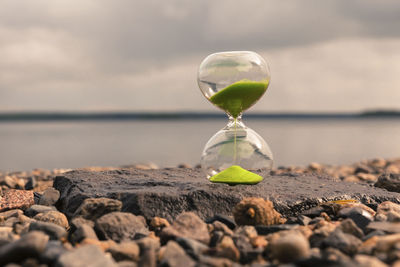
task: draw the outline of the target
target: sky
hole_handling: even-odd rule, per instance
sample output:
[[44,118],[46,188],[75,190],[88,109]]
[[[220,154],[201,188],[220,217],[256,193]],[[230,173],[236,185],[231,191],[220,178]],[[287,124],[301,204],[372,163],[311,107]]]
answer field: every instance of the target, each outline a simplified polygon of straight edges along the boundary
[[265,58],[271,68],[271,83],[266,95],[250,110],[260,112],[351,112],[369,109],[400,109],[400,0],[379,1],[369,0],[249,0],[245,1],[215,0],[192,1],[164,0],[135,1],[131,0],[82,0],[78,1],[54,0],[1,0],[0,5],[0,112],[23,111],[218,111],[202,95],[196,84],[198,65],[209,54],[222,51],[245,50],[255,51]]

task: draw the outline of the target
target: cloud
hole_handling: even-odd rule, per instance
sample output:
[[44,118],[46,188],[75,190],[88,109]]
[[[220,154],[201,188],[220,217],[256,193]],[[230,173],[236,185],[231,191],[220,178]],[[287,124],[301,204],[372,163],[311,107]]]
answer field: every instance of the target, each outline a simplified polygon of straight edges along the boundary
[[396,106],[398,92],[399,49],[400,2],[392,0],[378,3],[372,0],[350,1],[339,0],[271,1],[251,0],[239,3],[226,0],[216,1],[127,1],[82,0],[77,5],[65,0],[56,1],[40,0],[34,2],[5,0],[0,3],[0,103],[0,110],[101,110],[214,110],[204,99],[197,90],[196,78],[197,66],[205,56],[212,52],[228,50],[255,50],[270,59],[272,74],[272,85],[265,98],[253,110],[354,110],[362,108]]

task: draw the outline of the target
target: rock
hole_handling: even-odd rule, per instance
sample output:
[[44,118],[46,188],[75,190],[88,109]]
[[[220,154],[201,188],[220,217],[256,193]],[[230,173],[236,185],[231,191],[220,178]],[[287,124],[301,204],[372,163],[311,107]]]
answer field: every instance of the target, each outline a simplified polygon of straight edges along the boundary
[[19,209],[15,209],[11,210],[2,212],[0,212],[0,219],[1,217],[6,220],[12,217],[17,217],[15,218],[21,217],[19,216],[23,214],[23,211]]
[[0,185],[4,185],[8,187],[8,188],[15,189],[17,186],[18,182],[16,177],[7,176],[0,178]]
[[106,251],[110,252],[115,261],[117,261],[117,262],[126,260],[133,261],[138,261],[139,259],[140,250],[138,245],[134,242],[130,241],[125,242],[127,241],[121,243],[113,245]]
[[255,226],[255,228],[258,234],[261,235],[266,235],[281,231],[286,230],[290,230],[295,228],[299,226],[295,224],[282,224],[280,225],[271,225],[267,226],[263,225],[259,225]]
[[235,221],[238,225],[267,225],[280,224],[284,223],[287,219],[282,218],[280,213],[279,213],[273,208],[273,204],[270,200],[265,200],[262,198],[246,198],[240,201],[235,207],[233,213]]
[[148,235],[149,233],[147,227],[141,218],[130,213],[120,212],[112,212],[104,215],[95,221],[95,229],[98,233],[101,239],[111,239],[117,242],[122,242],[120,241],[134,239],[135,235],[139,234],[144,235]]
[[296,222],[299,224],[304,226],[307,225],[311,222],[311,218],[304,215],[299,215],[297,218]]
[[83,240],[86,239],[98,240],[97,236],[95,232],[91,226],[84,224],[82,225],[81,225],[71,234],[71,238],[70,239],[72,243],[79,243]]
[[231,237],[227,236],[224,236],[220,242],[216,247],[217,248],[209,250],[208,254],[217,257],[227,258],[233,261],[238,261],[240,257],[240,253],[234,242]]
[[204,252],[208,249],[208,247],[202,243],[190,238],[178,237],[175,241],[185,250],[187,254],[193,258],[194,260],[198,260],[203,253]]
[[163,252],[160,252],[160,258],[161,266],[178,267],[184,266],[187,267],[193,267],[196,265],[192,258],[186,255],[185,251],[174,241],[170,240],[164,248]]
[[203,219],[210,218],[216,214],[231,215],[234,207],[243,197],[262,197],[269,196],[274,205],[275,209],[285,217],[297,215],[310,208],[318,205],[322,200],[347,199],[351,198],[367,203],[378,203],[388,200],[400,204],[399,194],[388,192],[382,189],[362,184],[349,183],[335,180],[328,176],[318,175],[299,174],[295,176],[289,174],[269,176],[257,185],[238,185],[233,187],[225,184],[215,184],[208,181],[200,169],[186,169],[173,168],[169,169],[147,170],[132,169],[94,172],[79,170],[70,172],[57,176],[54,182],[54,187],[62,193],[57,207],[69,217],[73,215],[84,199],[96,197],[108,197],[117,198],[123,202],[123,211],[142,215],[149,221],[156,216],[164,218],[172,222],[176,216],[184,211],[193,211]]
[[370,256],[366,255],[356,255],[354,259],[355,259],[356,263],[361,267],[386,267],[389,265],[387,265],[375,257]]
[[0,202],[0,212],[12,209],[20,209],[24,210],[28,208],[32,205],[34,204],[34,198],[33,191],[8,189],[10,190],[3,191],[1,195]]
[[339,216],[353,220],[356,225],[361,229],[364,231],[369,223],[373,221],[373,217],[370,213],[363,209],[359,207],[353,207],[349,208],[345,208],[339,211]]
[[119,262],[118,263],[118,267],[138,267],[137,263],[136,262],[128,261],[121,261]]
[[111,258],[106,256],[97,246],[93,245],[85,245],[62,254],[58,259],[55,266],[58,267],[76,267],[80,266],[101,267],[116,267],[118,266]]
[[59,240],[50,240],[47,244],[45,249],[43,253],[41,254],[40,255],[40,261],[45,263],[49,265],[53,265],[60,256],[61,255],[67,251]]
[[36,187],[37,183],[36,178],[33,176],[29,176],[31,177],[28,177],[27,181],[24,187],[25,190],[32,190]]
[[383,188],[389,191],[396,192],[400,192],[400,174],[390,173],[385,173],[378,177],[378,181],[375,183],[375,187]]
[[53,206],[34,205],[33,205],[32,205],[25,211],[25,215],[30,216],[28,217],[33,217],[39,213],[45,213],[49,211],[57,211],[57,209]]
[[95,224],[93,221],[85,219],[79,216],[74,218],[70,221],[70,231],[72,232],[74,231],[82,225],[88,225],[93,228],[94,228]]
[[38,203],[40,205],[48,206],[52,206],[56,204],[60,197],[60,192],[57,190],[51,187],[50,187],[46,189],[41,196]]
[[47,222],[34,221],[30,223],[29,227],[29,231],[39,231],[43,232],[49,236],[51,240],[59,240],[65,238],[66,238],[67,234],[66,229],[62,227],[53,223]]
[[211,236],[209,244],[210,247],[216,247],[217,244],[220,243],[220,242],[225,235],[222,231],[213,231],[211,234]]
[[48,237],[44,234],[40,232],[31,232],[23,236],[22,235],[20,239],[16,241],[0,247],[0,265],[3,266],[11,262],[20,262],[28,258],[37,258],[44,250],[48,241]]
[[367,240],[374,236],[383,236],[387,234],[384,231],[380,230],[375,230],[369,233],[365,236],[363,237],[362,241],[366,241]]
[[191,212],[184,212],[178,216],[171,226],[164,228],[160,234],[161,240],[162,243],[166,243],[168,240],[180,237],[184,237],[193,239],[201,242],[205,244],[208,244],[210,240],[210,237],[208,232],[207,225],[195,214]]
[[355,254],[356,253],[358,248],[361,244],[362,243],[359,239],[352,235],[344,233],[341,229],[337,229],[334,231],[323,241],[322,246],[325,247],[330,247],[339,249],[341,251],[346,254],[351,256]]
[[380,203],[377,208],[377,215],[387,215],[391,212],[393,212],[400,213],[400,205],[392,202],[390,201],[386,201],[381,203]]
[[170,226],[170,224],[166,219],[158,217],[154,217],[151,221],[150,224],[152,230],[156,231],[156,233],[160,232],[162,229],[168,226]]
[[219,214],[217,214],[212,217],[206,220],[206,223],[210,224],[216,221],[222,222],[223,223],[232,230],[234,230],[237,226],[233,218],[231,218],[231,217]]
[[[221,258],[205,256],[201,256],[200,260],[200,264],[197,266],[206,267],[226,267],[237,266],[239,265],[234,265],[233,262],[226,258]],[[258,267],[256,266],[251,266],[254,267]]]
[[14,234],[12,232],[12,228],[11,228],[7,230],[2,227],[2,229],[0,229],[0,247],[1,247],[10,243],[18,239],[18,237]]
[[212,228],[212,232],[215,231],[220,231],[224,233],[224,235],[233,236],[233,231],[224,224],[223,223],[219,221],[216,221],[209,225],[210,228]]
[[33,219],[44,222],[48,222],[56,224],[67,229],[69,226],[68,221],[66,217],[63,213],[56,211],[49,211],[45,213],[39,213],[35,215]]
[[121,211],[122,206],[122,202],[118,200],[107,198],[88,198],[83,201],[83,202],[76,211],[74,215],[74,217],[80,214],[83,218],[91,220],[95,220],[108,213]]
[[376,230],[380,230],[384,231],[388,233],[400,233],[400,223],[396,222],[379,222],[375,221],[370,223],[367,228],[370,229]]
[[310,249],[308,240],[304,236],[297,232],[293,231],[289,231],[283,234],[277,239],[271,242],[269,247],[271,251],[273,257],[283,263],[287,263],[296,261],[302,259],[307,258],[310,253]]
[[358,238],[361,239],[364,237],[364,234],[362,230],[355,224],[353,220],[350,219],[346,219],[342,221],[338,227],[340,229],[345,233],[353,235]]
[[381,236],[377,236],[376,239],[376,243],[375,248],[376,252],[388,252],[396,246],[400,241],[400,234],[393,234],[391,235]]
[[324,260],[328,260],[332,263],[331,265],[327,263],[328,264],[316,265],[319,266],[330,266],[351,267],[357,267],[359,266],[355,264],[350,257],[339,250],[335,248],[328,247],[322,251],[321,255]]
[[155,267],[157,264],[156,250],[160,247],[160,243],[156,240],[152,238],[147,237],[141,239],[137,241],[138,246],[139,245],[141,253],[139,263],[138,261],[138,266],[151,267]]

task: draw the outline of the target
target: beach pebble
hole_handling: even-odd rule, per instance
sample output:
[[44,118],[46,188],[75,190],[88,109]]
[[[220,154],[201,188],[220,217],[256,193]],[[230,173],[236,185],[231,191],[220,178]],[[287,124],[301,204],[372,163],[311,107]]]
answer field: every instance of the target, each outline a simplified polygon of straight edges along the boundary
[[107,252],[111,253],[111,254],[115,261],[117,261],[117,262],[126,260],[133,261],[138,261],[139,259],[140,250],[138,244],[134,242],[130,241],[126,241],[110,246],[111,247],[107,249]]
[[197,215],[191,212],[184,212],[177,216],[177,217],[171,226],[166,227],[161,231],[160,235],[162,243],[166,243],[168,240],[173,239],[179,237],[185,237],[193,239],[201,242],[205,244],[208,244],[210,240],[209,232],[208,231],[207,224],[200,219]]
[[395,212],[400,214],[400,205],[392,202],[390,201],[386,201],[381,203],[377,206],[377,215],[379,214],[388,215],[389,212]]
[[37,181],[35,177],[34,176],[30,176],[27,178],[27,182],[25,184],[24,189],[27,190],[32,190],[36,187],[37,183]]
[[0,227],[0,247],[1,247],[18,239],[20,237],[12,233],[12,228],[8,228]]
[[49,211],[45,213],[39,213],[34,216],[33,219],[38,220],[36,221],[48,222],[56,224],[67,229],[69,226],[68,221],[66,217],[63,213],[56,211]]
[[216,247],[216,248],[209,251],[209,255],[211,255],[217,257],[227,258],[233,261],[238,261],[240,257],[240,253],[234,242],[231,237],[227,236],[224,236]]
[[11,262],[20,262],[28,258],[35,258],[39,257],[42,252],[44,251],[48,241],[48,236],[40,232],[33,231],[29,233],[22,236],[19,240],[12,242],[0,247],[0,265],[3,266]]
[[137,242],[140,248],[140,258],[138,262],[138,266],[144,266],[155,267],[157,263],[157,257],[156,250],[160,249],[160,244],[158,240],[152,238],[146,237],[145,238],[139,239]]
[[361,240],[354,236],[349,234],[344,233],[341,229],[340,230],[339,228],[334,231],[323,241],[322,246],[323,247],[330,247],[338,249],[344,253],[348,255],[354,255],[357,251],[358,247],[362,244]]
[[398,222],[379,221],[374,221],[369,224],[367,228],[369,229],[376,230],[381,230],[388,233],[400,233],[400,223]]
[[57,211],[57,209],[53,206],[51,206],[37,205],[36,204],[31,206],[25,211],[25,215],[30,216],[28,217],[33,217],[39,213],[45,213],[49,211]]
[[122,206],[122,202],[118,200],[107,198],[86,198],[80,206],[76,211],[74,215],[74,217],[80,214],[83,218],[91,220],[95,220],[108,213],[121,211]]
[[283,218],[282,218],[280,213],[275,210],[271,201],[260,198],[251,197],[242,199],[235,207],[233,213],[235,221],[238,225],[266,225],[281,224],[287,221]]
[[310,253],[310,249],[308,240],[301,234],[295,231],[288,231],[275,240],[273,240],[269,246],[273,257],[283,263],[293,262],[297,260],[307,258]]
[[383,188],[389,191],[396,192],[400,192],[400,174],[390,173],[385,173],[378,177],[378,181],[374,184],[376,187]]
[[14,209],[18,209],[25,210],[27,209],[34,204],[34,196],[33,191],[22,190],[8,189],[6,190],[0,191],[1,195],[0,200],[0,212],[1,212]]
[[194,267],[196,264],[191,257],[189,257],[181,247],[175,241],[171,240],[166,244],[168,245],[164,246],[160,252],[160,254],[159,258],[161,266],[178,267],[184,266],[187,267]]
[[38,203],[40,205],[49,206],[53,206],[59,200],[60,196],[60,192],[52,187],[50,187],[46,189],[41,196]]
[[356,225],[361,229],[364,231],[369,223],[373,221],[373,215],[372,215],[367,211],[366,210],[359,207],[348,207],[350,208],[345,208],[340,210],[339,212],[339,216],[353,220]]
[[70,239],[72,243],[79,243],[83,240],[85,239],[98,240],[97,236],[94,230],[91,226],[86,224],[83,224],[79,226],[78,227],[71,235],[71,237]]
[[358,238],[361,239],[364,237],[364,234],[362,230],[355,224],[353,220],[349,219],[346,219],[342,221],[338,227],[340,229],[345,233],[353,235]]
[[59,240],[50,240],[47,244],[45,249],[43,253],[39,255],[40,261],[52,266],[59,257],[59,256],[67,251],[65,247],[63,245]]
[[222,222],[223,223],[232,230],[234,230],[237,226],[233,218],[225,215],[217,214],[212,217],[206,220],[206,223],[210,224],[216,221]]
[[111,239],[117,242],[122,242],[120,241],[134,239],[136,234],[144,235],[148,235],[149,232],[145,223],[140,216],[136,216],[130,213],[120,212],[112,212],[104,215],[95,221],[95,229],[98,233],[100,238],[105,239]]
[[356,263],[361,267],[387,267],[388,265],[384,263],[380,260],[378,258],[366,255],[356,255],[354,258]]
[[205,252],[208,248],[209,247],[200,242],[193,239],[183,237],[179,237],[175,240],[186,252],[186,253],[194,259],[198,260],[203,252]]
[[299,226],[296,224],[281,224],[279,225],[268,225],[270,226],[262,225],[256,225],[255,228],[258,234],[261,235],[266,235],[281,231],[294,229],[295,228]]
[[36,221],[32,221],[29,226],[29,231],[41,231],[48,235],[49,236],[51,240],[59,240],[65,238],[67,235],[65,228],[53,223],[47,222]]
[[61,256],[57,259],[56,266],[59,267],[74,267],[78,266],[111,267],[116,267],[118,266],[111,257],[109,257],[100,250],[97,246],[93,245],[85,245],[64,253],[60,255]]

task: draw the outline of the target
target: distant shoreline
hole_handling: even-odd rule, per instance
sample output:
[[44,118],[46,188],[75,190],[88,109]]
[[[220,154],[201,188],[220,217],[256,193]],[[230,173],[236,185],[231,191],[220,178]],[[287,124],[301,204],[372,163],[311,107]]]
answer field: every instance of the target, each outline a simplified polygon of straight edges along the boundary
[[[15,121],[107,121],[130,120],[198,120],[221,119],[225,119],[226,115],[222,112],[218,113],[196,112],[91,112],[79,113],[57,112],[11,112],[7,113],[0,113],[0,122]],[[400,111],[366,111],[368,112],[352,113],[316,113],[306,112],[302,113],[298,112],[278,113],[245,113],[244,117],[247,119],[346,119],[387,118],[391,119],[396,118],[400,119]]]

